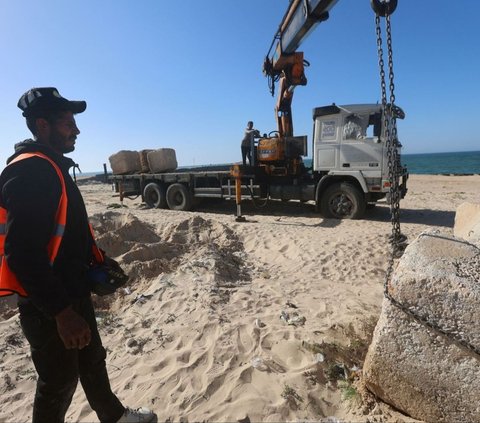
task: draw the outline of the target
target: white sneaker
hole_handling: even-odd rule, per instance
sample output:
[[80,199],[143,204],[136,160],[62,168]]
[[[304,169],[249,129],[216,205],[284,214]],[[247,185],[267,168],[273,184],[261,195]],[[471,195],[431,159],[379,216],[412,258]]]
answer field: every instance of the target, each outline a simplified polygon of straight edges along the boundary
[[132,409],[128,407],[126,407],[125,411],[122,417],[118,421],[117,423],[147,423],[152,422],[156,419],[156,414],[152,411],[145,407],[141,407],[136,409]]

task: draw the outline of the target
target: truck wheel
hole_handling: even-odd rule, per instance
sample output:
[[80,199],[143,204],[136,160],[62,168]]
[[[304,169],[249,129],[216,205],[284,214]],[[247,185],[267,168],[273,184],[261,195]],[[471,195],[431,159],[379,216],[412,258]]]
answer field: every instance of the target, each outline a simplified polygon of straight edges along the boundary
[[166,191],[164,185],[153,182],[146,184],[143,193],[144,200],[147,205],[152,208],[167,208]]
[[322,215],[327,218],[350,219],[359,219],[365,214],[366,203],[363,195],[353,184],[343,182],[345,183],[337,183],[333,184],[327,188],[321,197],[320,202],[320,210]]
[[185,185],[178,183],[174,183],[168,187],[166,196],[166,200],[169,208],[173,210],[187,211],[191,209],[192,205],[192,198],[191,194]]

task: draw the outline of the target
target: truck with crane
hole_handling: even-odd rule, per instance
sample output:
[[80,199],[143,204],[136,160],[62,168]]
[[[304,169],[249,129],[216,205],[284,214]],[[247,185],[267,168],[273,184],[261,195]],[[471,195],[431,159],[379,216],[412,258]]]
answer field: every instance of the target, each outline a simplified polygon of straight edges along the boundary
[[[404,111],[396,105],[372,104],[329,105],[313,108],[312,166],[307,168],[303,159],[308,153],[307,136],[296,136],[293,131],[292,100],[296,86],[308,84],[303,68],[308,65],[298,47],[317,25],[329,19],[329,11],[339,0],[291,0],[264,61],[263,72],[268,78],[272,95],[278,82],[278,92],[275,110],[277,129],[256,139],[252,138],[252,159],[249,165],[236,164],[224,167],[179,169],[175,172],[114,175],[110,178],[121,198],[140,194],[144,202],[151,207],[190,210],[197,200],[204,198],[236,199],[237,208],[237,220],[241,220],[241,201],[247,199],[258,199],[314,201],[317,210],[325,217],[358,219],[364,216],[365,210],[384,198],[389,204],[392,185],[392,159],[388,141],[394,127],[396,133],[395,119],[404,119]],[[399,198],[403,198],[407,191],[408,171],[400,162],[400,143],[395,139],[394,150],[396,191]],[[395,11],[397,1],[370,0],[377,16]]]

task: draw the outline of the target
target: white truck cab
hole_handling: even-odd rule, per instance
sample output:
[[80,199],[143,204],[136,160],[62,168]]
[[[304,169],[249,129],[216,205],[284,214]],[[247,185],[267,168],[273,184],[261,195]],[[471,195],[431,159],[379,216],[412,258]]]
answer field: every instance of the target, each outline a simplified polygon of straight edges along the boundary
[[[316,192],[316,200],[321,212],[328,217],[360,217],[368,204],[373,206],[377,200],[386,197],[390,189],[387,149],[385,138],[382,105],[378,104],[363,104],[338,106],[334,104],[329,106],[314,108],[313,113],[314,126],[313,137],[313,172],[321,177]],[[405,197],[408,174],[405,167],[400,166],[402,180],[400,184],[401,198]],[[405,115],[400,108],[395,107],[395,117],[403,119]]]

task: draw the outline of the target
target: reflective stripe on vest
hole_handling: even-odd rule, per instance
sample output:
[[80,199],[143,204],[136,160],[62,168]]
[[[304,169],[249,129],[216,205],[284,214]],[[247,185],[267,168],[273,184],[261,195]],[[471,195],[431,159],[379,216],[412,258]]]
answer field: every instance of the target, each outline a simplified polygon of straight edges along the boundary
[[[33,157],[39,157],[48,161],[54,168],[59,178],[62,190],[58,206],[55,217],[55,227],[51,238],[47,246],[48,255],[50,264],[52,267],[58,253],[65,229],[67,217],[67,206],[68,202],[64,177],[58,165],[51,159],[47,156],[38,152],[33,153],[27,153],[21,154],[9,163],[9,165],[19,161]],[[22,296],[27,296],[26,292],[21,285],[13,272],[11,271],[5,258],[4,251],[6,233],[7,211],[0,206],[0,296],[10,295],[16,293]],[[91,226],[90,228],[92,234],[93,244],[92,248],[95,259],[99,262],[103,262],[103,257],[95,243]]]

